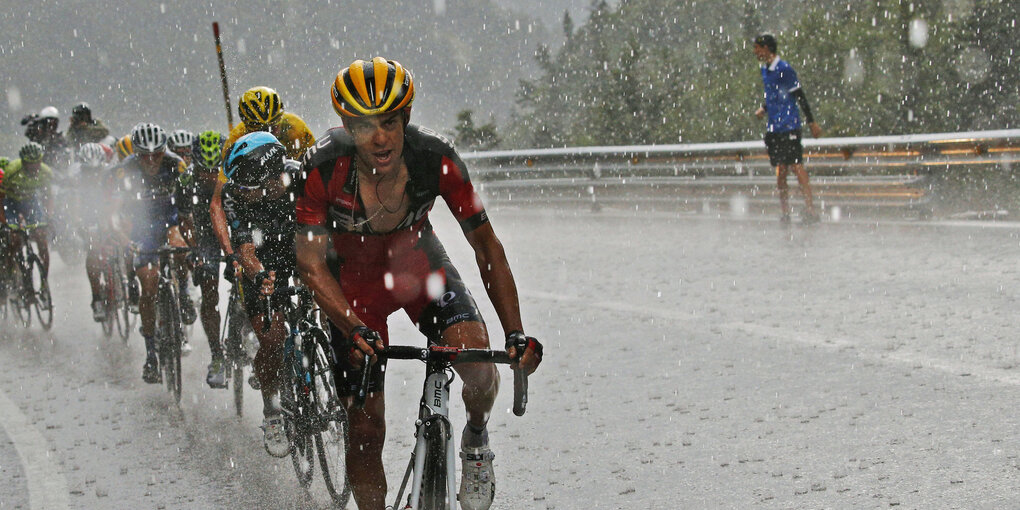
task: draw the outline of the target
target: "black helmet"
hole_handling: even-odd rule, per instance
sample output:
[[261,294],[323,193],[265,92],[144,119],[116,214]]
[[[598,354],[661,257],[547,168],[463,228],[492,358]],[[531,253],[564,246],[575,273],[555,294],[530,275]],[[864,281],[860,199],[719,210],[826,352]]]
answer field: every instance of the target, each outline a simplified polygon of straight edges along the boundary
[[72,108],[72,118],[75,120],[80,120],[88,122],[92,121],[92,115],[90,107],[87,103],[82,102],[78,104]]
[[276,137],[269,133],[260,131],[247,134],[236,141],[231,147],[224,165],[224,174],[228,181],[237,185],[247,188],[259,188],[272,173],[282,171],[286,150]]

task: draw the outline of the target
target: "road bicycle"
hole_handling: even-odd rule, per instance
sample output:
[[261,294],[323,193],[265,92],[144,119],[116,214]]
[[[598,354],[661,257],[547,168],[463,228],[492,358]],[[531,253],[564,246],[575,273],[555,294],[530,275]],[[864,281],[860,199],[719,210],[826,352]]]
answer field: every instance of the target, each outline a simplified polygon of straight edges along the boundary
[[[401,346],[389,346],[375,351],[380,359],[395,359],[418,360],[425,363],[425,378],[415,428],[415,445],[392,508],[419,510],[456,510],[456,455],[449,412],[450,387],[455,377],[452,368],[454,364],[484,362],[507,364],[513,362],[506,351],[461,348],[441,346],[430,343],[427,347]],[[514,414],[521,417],[525,412],[527,401],[527,377],[522,369],[514,370]],[[363,406],[367,396],[369,369],[364,369],[355,394],[354,405],[359,408]],[[408,494],[405,506],[399,506],[406,489]]]
[[40,323],[44,330],[50,330],[53,322],[53,306],[47,280],[43,276],[42,261],[35,251],[34,243],[30,241],[31,232],[38,228],[43,228],[45,224],[27,224],[21,223],[8,224],[10,231],[10,242],[19,247],[14,253],[8,281],[10,304],[21,325],[26,328],[31,325],[31,311],[33,307]]
[[[290,298],[279,312],[285,317],[288,333],[284,346],[283,361],[288,384],[282,386],[280,400],[294,468],[300,484],[307,489],[311,484],[316,457],[319,462],[321,476],[335,508],[343,508],[351,497],[351,488],[347,475],[346,457],[348,447],[349,427],[346,409],[336,388],[332,367],[335,358],[329,336],[319,321],[319,314],[314,305],[311,292],[303,285],[277,288],[273,296]],[[267,331],[270,326],[274,311],[268,296],[262,295],[265,313],[262,327]]]
[[156,304],[156,343],[159,362],[167,388],[179,406],[181,398],[181,348],[185,338],[180,306],[177,273],[174,269],[174,256],[190,252],[191,248],[186,247],[165,246],[153,251],[137,251],[143,255],[158,255],[158,276]]

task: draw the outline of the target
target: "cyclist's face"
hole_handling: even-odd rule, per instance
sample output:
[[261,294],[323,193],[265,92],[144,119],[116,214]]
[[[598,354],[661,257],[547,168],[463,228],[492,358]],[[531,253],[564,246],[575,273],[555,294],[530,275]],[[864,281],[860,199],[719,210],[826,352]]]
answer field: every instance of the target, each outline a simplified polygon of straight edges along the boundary
[[218,178],[218,166],[211,169],[205,168],[200,168],[196,164],[196,169],[195,176],[198,183],[204,187],[214,186]]
[[145,172],[151,175],[157,172],[161,164],[165,154],[165,151],[155,151],[157,152],[146,153],[138,152],[137,155],[142,168]]
[[381,115],[345,119],[344,123],[345,127],[354,139],[358,157],[371,168],[382,174],[389,173],[400,167],[403,146],[404,126],[403,111],[398,111]]
[[753,52],[756,57],[760,62],[765,63],[769,63],[772,55],[770,51],[767,47],[761,45],[753,44]]
[[248,133],[261,131],[264,132],[269,132],[275,136],[279,137],[280,126],[280,122],[276,122],[275,124],[257,123],[245,123]]
[[177,155],[183,159],[186,166],[191,164],[192,159],[192,155],[190,147],[186,148],[188,149],[183,149],[172,151]]
[[41,162],[27,162],[23,164],[23,169],[28,173],[34,173],[39,170],[41,166]]
[[265,180],[263,184],[257,188],[248,188],[236,187],[231,192],[232,195],[247,203],[256,202],[263,200],[270,200],[278,198],[287,190],[282,180],[283,173],[282,175]]

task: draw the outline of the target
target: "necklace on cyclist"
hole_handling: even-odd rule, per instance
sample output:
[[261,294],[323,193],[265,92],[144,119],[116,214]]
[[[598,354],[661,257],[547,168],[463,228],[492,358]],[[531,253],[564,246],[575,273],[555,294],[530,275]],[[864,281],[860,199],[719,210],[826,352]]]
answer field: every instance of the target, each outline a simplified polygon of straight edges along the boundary
[[[401,195],[400,200],[396,206],[392,210],[387,207],[381,197],[379,186],[383,180],[381,178],[376,184],[375,189],[377,198],[379,202],[380,206],[373,214],[362,221],[355,223],[353,227],[360,227],[367,224],[381,214],[384,210],[389,214],[393,214],[399,211],[403,203],[406,196],[406,183]],[[360,180],[357,165],[357,159],[355,156],[351,163],[351,171],[355,173],[355,176],[358,181],[355,187],[355,202],[358,203],[360,196]]]

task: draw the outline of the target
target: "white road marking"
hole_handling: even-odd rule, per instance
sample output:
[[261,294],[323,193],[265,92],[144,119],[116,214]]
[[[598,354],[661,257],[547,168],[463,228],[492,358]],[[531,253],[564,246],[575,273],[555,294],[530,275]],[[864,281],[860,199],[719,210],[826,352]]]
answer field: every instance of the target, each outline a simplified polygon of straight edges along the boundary
[[34,510],[66,510],[69,506],[69,495],[66,479],[60,472],[55,458],[51,457],[49,443],[33,426],[29,420],[4,393],[0,390],[0,425],[13,442],[25,469],[29,494],[29,507]]

